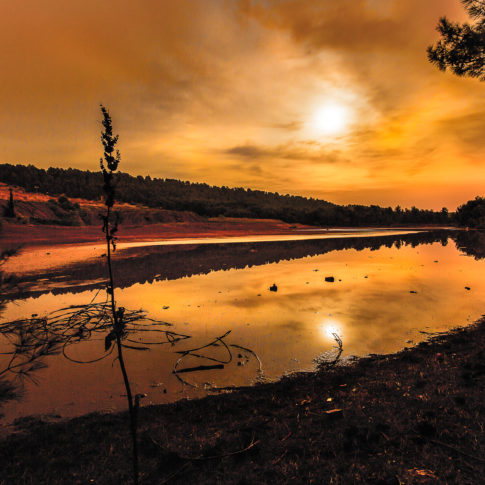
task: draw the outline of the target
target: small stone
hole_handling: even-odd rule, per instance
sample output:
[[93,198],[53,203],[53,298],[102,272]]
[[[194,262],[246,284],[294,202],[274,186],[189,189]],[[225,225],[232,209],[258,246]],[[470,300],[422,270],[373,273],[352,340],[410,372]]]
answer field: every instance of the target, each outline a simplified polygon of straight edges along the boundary
[[278,289],[276,284],[273,284],[273,285],[269,287],[269,291],[276,292],[277,292]]
[[334,282],[335,280],[336,279],[332,276],[326,276],[325,279],[326,282]]

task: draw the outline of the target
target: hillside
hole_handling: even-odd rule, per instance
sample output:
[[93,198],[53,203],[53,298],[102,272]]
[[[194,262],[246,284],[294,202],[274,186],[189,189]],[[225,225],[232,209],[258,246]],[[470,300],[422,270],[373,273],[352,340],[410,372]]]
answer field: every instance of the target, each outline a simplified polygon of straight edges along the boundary
[[[388,207],[353,205],[341,206],[322,200],[242,188],[216,187],[201,183],[129,175],[125,173],[116,173],[117,200],[124,203],[141,205],[155,209],[190,211],[204,217],[215,217],[219,216],[264,219],[277,219],[290,223],[298,223],[321,226],[383,226],[409,224],[449,224],[449,215],[446,209],[439,212],[414,208],[406,209]],[[103,179],[101,173],[71,169],[50,168],[46,170],[37,168],[32,165],[20,165],[0,164],[0,181],[12,186],[21,187],[28,191],[57,197],[63,194],[70,198],[81,198],[93,201],[99,201],[102,190]]]
[[[0,214],[4,214],[9,200],[11,188],[14,202],[15,218],[3,217],[1,227],[0,241],[4,247],[18,247],[97,242],[103,239],[100,216],[106,209],[102,200],[94,201],[78,198],[68,198],[64,196],[53,198],[44,194],[28,192],[18,187],[10,187],[0,182]],[[278,220],[264,219],[232,218],[221,217],[209,218],[201,216],[189,211],[177,211],[152,208],[126,203],[115,203],[115,209],[120,215],[121,228],[118,234],[119,242],[188,238],[208,238],[256,235],[270,235],[293,234],[302,229],[309,231],[312,227],[299,224],[289,224]]]
[[[88,226],[101,224],[99,214],[104,213],[105,209],[104,203],[100,200],[94,201],[78,198],[69,199],[64,196],[54,198],[45,194],[28,192],[24,189],[19,187],[12,187],[12,193],[14,202],[15,216],[14,221],[37,224],[47,224],[71,226]],[[121,221],[128,225],[140,225],[160,223],[185,222],[203,222],[205,218],[189,211],[177,211],[152,208],[126,203],[121,203],[116,205],[116,210],[120,213]],[[10,196],[9,188],[5,183],[0,183],[0,210],[3,215]]]

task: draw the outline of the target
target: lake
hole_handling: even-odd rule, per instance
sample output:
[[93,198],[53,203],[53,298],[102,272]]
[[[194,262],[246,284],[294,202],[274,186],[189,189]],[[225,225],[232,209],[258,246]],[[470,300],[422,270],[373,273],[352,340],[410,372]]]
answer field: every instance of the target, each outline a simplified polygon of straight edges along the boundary
[[[224,240],[126,244],[115,253],[114,265],[117,304],[129,310],[144,309],[148,319],[134,323],[125,343],[126,364],[135,392],[146,394],[143,405],[197,397],[229,387],[275,380],[288,373],[315,369],[315,359],[330,358],[336,353],[336,336],[341,339],[343,347],[342,359],[374,353],[388,353],[413,345],[435,333],[472,323],[484,313],[485,287],[484,236],[478,232],[454,231],[430,231],[407,233],[396,231],[353,232],[343,236],[327,234],[323,237],[267,238]],[[2,408],[7,423],[18,417],[33,414],[76,416],[87,412],[124,410],[126,406],[120,371],[114,353],[104,356],[106,329],[87,326],[81,331],[59,322],[40,333],[39,328],[30,336],[21,324],[0,335],[0,370],[8,365],[15,344],[40,339],[49,332],[57,332],[59,354],[42,356],[15,368],[24,372],[22,395],[18,401],[7,401]],[[6,294],[10,299],[2,314],[2,322],[47,314],[60,308],[106,301],[106,268],[102,245],[82,245],[66,247],[27,249],[3,268],[18,275],[18,283]],[[16,356],[16,362],[22,363],[25,353]],[[2,375],[17,382],[11,372]]]

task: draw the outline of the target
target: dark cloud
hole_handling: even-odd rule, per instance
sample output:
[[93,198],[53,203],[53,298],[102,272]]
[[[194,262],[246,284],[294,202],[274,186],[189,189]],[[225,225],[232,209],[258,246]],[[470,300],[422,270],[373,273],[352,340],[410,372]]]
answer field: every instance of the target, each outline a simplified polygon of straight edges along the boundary
[[485,152],[485,102],[484,109],[465,114],[459,114],[456,116],[445,118],[437,122],[438,127],[437,131],[442,132],[446,132],[449,136],[454,138],[467,149],[476,152],[476,151]]
[[323,146],[317,142],[313,141],[294,143],[270,147],[253,145],[252,144],[236,146],[226,149],[223,153],[253,160],[266,159],[293,160],[332,164],[338,162],[342,163],[347,161],[338,150],[328,150]]
[[225,153],[251,159],[256,159],[269,156],[271,155],[269,151],[263,148],[252,145],[243,145],[239,146],[236,146],[226,150],[225,149]]
[[292,132],[294,131],[298,131],[302,128],[303,124],[301,121],[291,121],[293,122],[285,123],[279,123],[272,125],[275,128],[283,130]]
[[393,0],[327,0],[323,1],[307,0],[267,0],[263,1],[253,0],[240,0],[239,7],[241,14],[255,19],[269,28],[289,30],[297,42],[304,42],[311,47],[320,48],[327,47],[356,51],[365,51],[406,50],[412,45],[429,38],[429,31],[434,29],[438,18],[446,13],[457,14],[462,13],[456,1],[430,0],[424,3],[420,0],[409,0],[405,2]]

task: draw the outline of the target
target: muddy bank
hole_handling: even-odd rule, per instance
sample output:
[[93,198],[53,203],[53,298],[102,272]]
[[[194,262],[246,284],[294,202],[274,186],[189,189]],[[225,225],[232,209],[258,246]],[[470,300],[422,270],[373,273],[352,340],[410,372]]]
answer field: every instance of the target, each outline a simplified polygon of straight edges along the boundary
[[[301,225],[292,225],[276,220],[262,220],[240,219],[217,218],[207,220],[157,223],[145,224],[122,224],[118,237],[119,242],[151,241],[165,239],[221,237],[256,235],[293,234],[300,229],[305,228],[319,230],[317,228]],[[5,247],[20,246],[24,247],[41,246],[47,247],[53,245],[91,243],[104,243],[104,237],[100,224],[80,227],[10,223],[4,219],[0,234],[0,246]]]
[[[413,348],[388,356],[373,356],[357,360],[345,367],[322,365],[318,373],[293,375],[273,384],[265,384],[199,400],[142,408],[140,414],[141,484],[174,483],[230,484],[277,483],[354,483],[405,484],[444,483],[479,484],[485,472],[485,406],[484,402],[485,368],[484,360],[485,324],[483,320],[472,326],[436,337]],[[11,484],[73,484],[90,483],[103,484],[130,483],[130,446],[127,415],[92,415],[50,425],[34,419],[19,420],[17,432],[0,441],[1,482]]]

